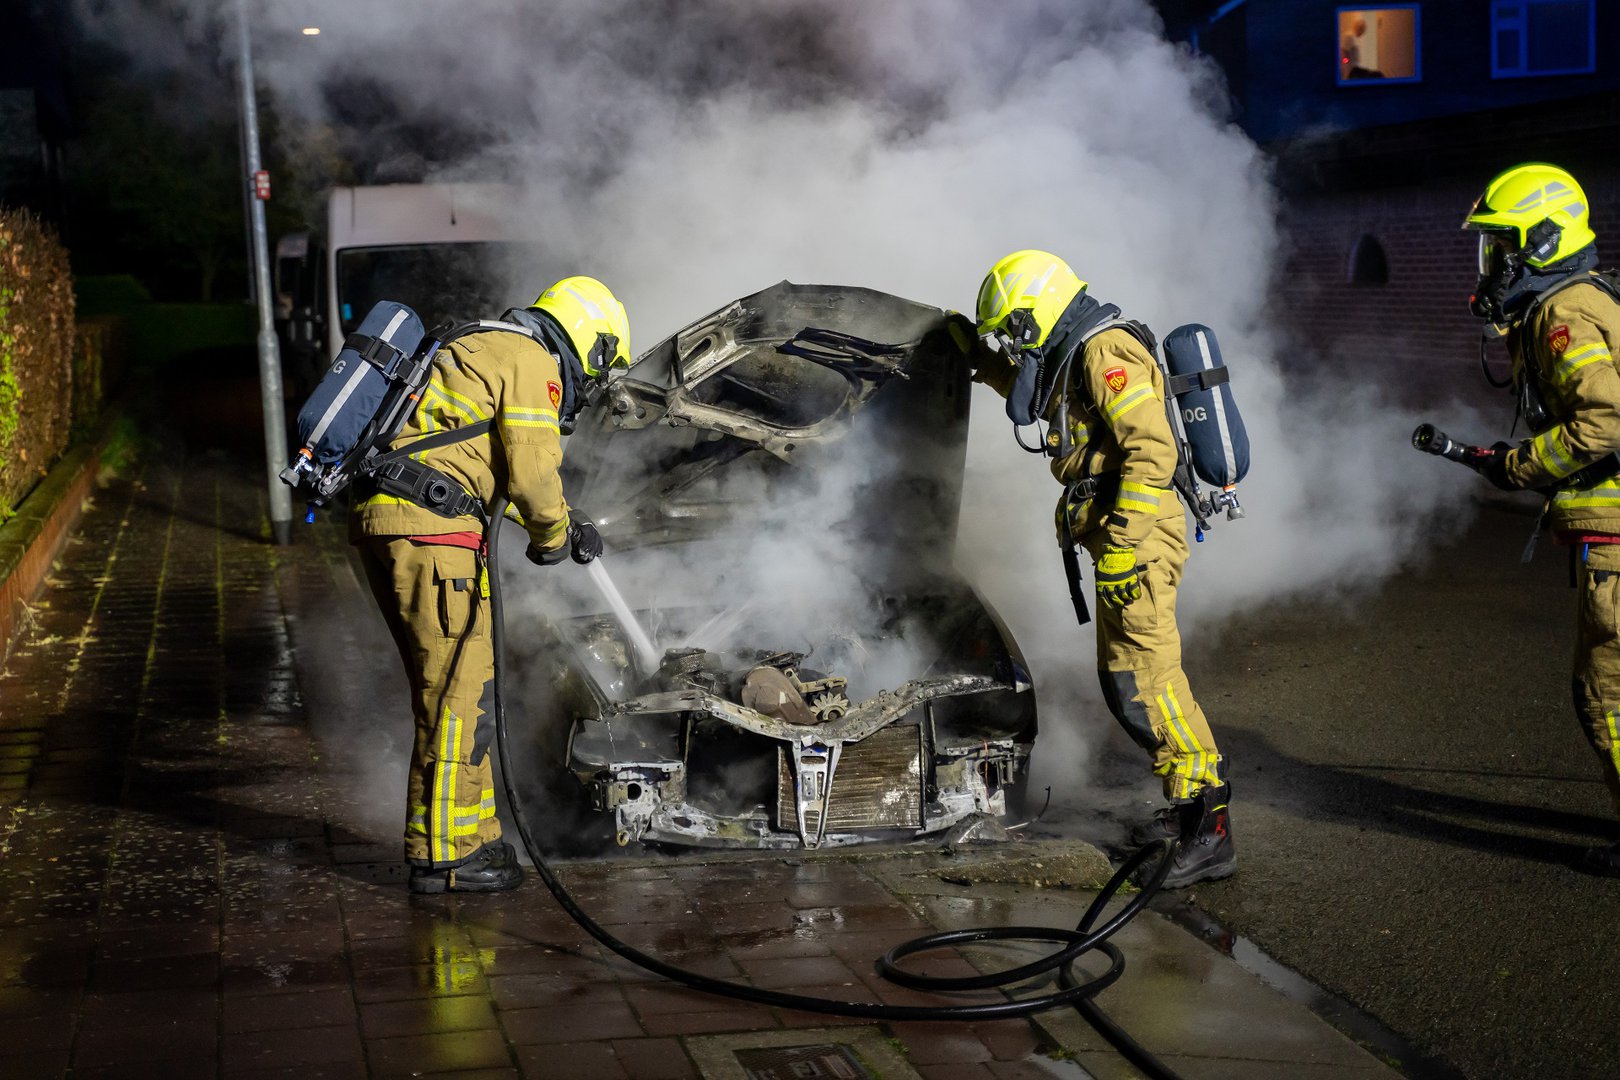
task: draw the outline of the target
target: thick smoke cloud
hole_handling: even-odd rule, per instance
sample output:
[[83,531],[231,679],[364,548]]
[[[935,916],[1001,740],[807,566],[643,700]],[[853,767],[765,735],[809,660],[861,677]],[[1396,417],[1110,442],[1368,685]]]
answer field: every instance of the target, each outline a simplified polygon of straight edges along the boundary
[[[1387,574],[1412,558],[1431,516],[1466,513],[1445,468],[1416,468],[1404,439],[1418,418],[1401,412],[1385,388],[1312,376],[1310,393],[1290,388],[1287,371],[1314,369],[1321,360],[1271,331],[1268,293],[1284,249],[1265,158],[1231,121],[1217,71],[1168,41],[1145,0],[1029,0],[864,4],[843,0],[677,3],[565,0],[539,8],[491,0],[348,0],[343,4],[254,3],[260,77],[280,108],[310,123],[350,124],[359,88],[385,99],[400,116],[469,132],[478,151],[447,158],[421,147],[438,177],[512,180],[522,186],[521,217],[536,224],[562,267],[601,276],[626,300],[638,349],[727,300],[780,280],[866,285],[944,307],[970,307],[982,272],[1009,250],[1040,246],[1065,256],[1099,296],[1164,333],[1181,322],[1202,322],[1218,331],[1254,444],[1254,473],[1242,491],[1249,518],[1220,528],[1194,551],[1182,604],[1184,631],[1218,633],[1219,616],[1267,602],[1344,590]],[[997,399],[978,391],[959,562],[1002,610],[1028,653],[1043,695],[1045,755],[1067,787],[1086,766],[1079,744],[1104,716],[1093,683],[1090,635],[1075,628],[1049,523],[1057,491],[1040,460],[1017,451]],[[163,66],[214,60],[231,8],[196,0],[161,22],[147,5],[79,3],[92,24]],[[303,39],[296,29],[318,18],[322,36]],[[514,303],[533,296],[530,282],[513,284]]]

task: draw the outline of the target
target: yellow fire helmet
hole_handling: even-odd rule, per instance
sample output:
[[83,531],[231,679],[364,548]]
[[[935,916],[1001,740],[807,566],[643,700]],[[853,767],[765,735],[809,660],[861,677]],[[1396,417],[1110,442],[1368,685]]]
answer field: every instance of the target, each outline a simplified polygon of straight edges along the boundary
[[1021,349],[1043,346],[1056,322],[1075,297],[1086,289],[1087,283],[1079,279],[1066,262],[1055,255],[1039,250],[1021,250],[1005,256],[994,265],[984,279],[979,291],[976,311],[977,331],[981,338],[999,337]]
[[1578,182],[1564,169],[1545,163],[1525,163],[1509,169],[1492,179],[1466,218],[1462,228],[1481,232],[1480,273],[1489,274],[1501,254],[1518,254],[1529,267],[1540,268],[1560,262],[1594,242],[1595,236],[1589,226],[1589,204]]
[[611,367],[628,367],[630,363],[628,318],[624,307],[603,283],[589,276],[572,276],[559,281],[543,292],[530,307],[546,312],[558,323],[567,335],[587,376],[600,377]]

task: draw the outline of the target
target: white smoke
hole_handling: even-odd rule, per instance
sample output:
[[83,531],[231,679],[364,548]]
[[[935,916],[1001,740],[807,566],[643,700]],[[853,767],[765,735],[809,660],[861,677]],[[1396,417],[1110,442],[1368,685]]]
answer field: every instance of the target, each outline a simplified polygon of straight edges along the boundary
[[[260,78],[281,108],[314,125],[333,120],[334,87],[371,80],[400,112],[479,133],[480,152],[437,164],[439,176],[515,180],[558,261],[606,280],[627,304],[638,348],[730,299],[781,280],[870,286],[943,307],[970,308],[982,273],[1003,253],[1031,246],[1063,255],[1098,296],[1164,333],[1184,321],[1208,324],[1219,335],[1254,447],[1253,475],[1240,490],[1248,515],[1194,548],[1181,605],[1185,633],[1216,633],[1224,615],[1293,596],[1350,590],[1414,560],[1427,522],[1464,513],[1464,491],[1447,468],[1416,460],[1405,439],[1417,421],[1387,388],[1318,377],[1319,358],[1274,333],[1268,295],[1283,253],[1266,159],[1232,122],[1217,70],[1166,39],[1146,0],[1030,0],[868,4],[839,0],[651,5],[622,0],[566,0],[537,11],[493,0],[361,0],[315,6],[254,4]],[[958,562],[1000,608],[1027,654],[1043,697],[1043,759],[1066,786],[1086,773],[1085,743],[1106,719],[1094,686],[1091,634],[1076,630],[1050,525],[1057,490],[1040,459],[1017,450],[996,397],[977,391]],[[151,55],[168,64],[215,49],[231,10],[195,0]],[[135,44],[152,39],[147,7],[79,2],[105,30]],[[1311,371],[1310,394],[1290,388],[1289,371]],[[514,303],[534,294],[533,282],[514,287]],[[319,13],[320,38],[298,35]]]

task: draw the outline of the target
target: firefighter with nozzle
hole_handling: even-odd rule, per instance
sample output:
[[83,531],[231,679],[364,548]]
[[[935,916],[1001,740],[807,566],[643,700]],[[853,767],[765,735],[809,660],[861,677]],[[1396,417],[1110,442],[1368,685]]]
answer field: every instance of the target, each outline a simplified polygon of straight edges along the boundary
[[[490,758],[494,736],[494,659],[487,559],[489,522],[485,510],[506,499],[528,534],[527,556],[538,565],[590,561],[602,552],[596,526],[568,507],[559,477],[562,441],[592,381],[630,360],[625,308],[600,281],[579,275],[557,282],[527,308],[510,310],[486,329],[457,336],[434,357],[431,378],[392,446],[438,444],[400,459],[405,464],[359,492],[350,527],[374,594],[403,659],[413,698],[415,733],[409,769],[404,844],[412,893],[500,891],[519,887],[523,876],[512,845],[501,838]],[[479,436],[446,442],[442,435],[483,425]],[[431,508],[417,493],[434,491]]]
[[1052,473],[1064,487],[1056,522],[1080,621],[1090,618],[1080,587],[1076,544],[1088,551],[1094,563],[1098,609],[1096,635],[1098,674],[1108,708],[1130,737],[1150,755],[1168,804],[1130,833],[1132,844],[1176,840],[1165,887],[1175,888],[1228,876],[1236,869],[1224,761],[1183,670],[1175,604],[1188,549],[1184,511],[1176,487],[1181,445],[1169,415],[1164,377],[1154,354],[1156,343],[1145,325],[1120,318],[1119,308],[1098,302],[1065,261],[1047,252],[1027,250],[1008,255],[992,266],[978,293],[976,320],[981,348],[974,378],[1006,398],[1008,416],[1018,428],[1044,423],[1048,434],[1039,448],[1051,459]]
[[[1620,814],[1620,498],[1620,378],[1614,355],[1620,344],[1620,285],[1610,273],[1600,273],[1586,195],[1571,174],[1551,164],[1529,163],[1511,168],[1492,179],[1465,219],[1464,228],[1478,233],[1479,276],[1471,303],[1473,313],[1486,321],[1486,338],[1505,337],[1521,414],[1532,437],[1513,447],[1503,441],[1464,458],[1500,489],[1537,489],[1547,496],[1544,524],[1572,554],[1578,595],[1578,626],[1572,685],[1575,712],[1598,761],[1618,818]],[[1620,843],[1586,850],[1581,864],[1590,872],[1620,877]]]

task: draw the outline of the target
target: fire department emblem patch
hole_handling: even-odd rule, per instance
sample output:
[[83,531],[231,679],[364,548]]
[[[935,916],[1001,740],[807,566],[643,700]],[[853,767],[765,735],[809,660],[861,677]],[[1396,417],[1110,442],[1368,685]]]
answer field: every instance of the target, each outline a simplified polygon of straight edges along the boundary
[[1104,381],[1109,390],[1117,394],[1127,386],[1128,376],[1126,370],[1121,367],[1115,367],[1106,370],[1103,374]]
[[548,382],[547,387],[548,397],[553,408],[560,408],[562,397],[561,387],[555,382]]
[[1570,340],[1570,333],[1567,325],[1559,325],[1550,331],[1547,338],[1548,344],[1553,352],[1560,353],[1566,349]]

